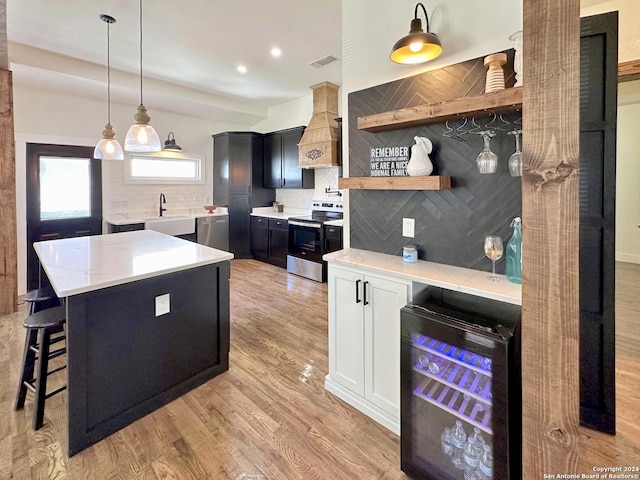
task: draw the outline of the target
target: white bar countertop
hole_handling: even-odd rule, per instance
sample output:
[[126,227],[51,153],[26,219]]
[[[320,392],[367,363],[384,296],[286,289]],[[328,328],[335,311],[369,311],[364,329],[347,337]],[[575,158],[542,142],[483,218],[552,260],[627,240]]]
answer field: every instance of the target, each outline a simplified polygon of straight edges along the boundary
[[34,248],[47,275],[58,297],[65,297],[201,266],[233,259],[234,254],[150,230],[137,231],[35,242]]
[[323,259],[331,264],[365,268],[375,273],[393,275],[410,281],[422,283],[514,304],[521,305],[521,285],[509,282],[504,275],[498,275],[501,281],[492,281],[488,279],[490,272],[476,270],[419,260],[415,263],[404,262],[401,256],[397,256],[364,250],[348,248],[323,255]]
[[251,216],[258,216],[279,219],[288,219],[292,217],[299,217],[311,215],[311,211],[306,209],[289,208],[285,208],[285,211],[281,212],[277,212],[274,208],[269,206],[267,207],[255,207],[252,209]]

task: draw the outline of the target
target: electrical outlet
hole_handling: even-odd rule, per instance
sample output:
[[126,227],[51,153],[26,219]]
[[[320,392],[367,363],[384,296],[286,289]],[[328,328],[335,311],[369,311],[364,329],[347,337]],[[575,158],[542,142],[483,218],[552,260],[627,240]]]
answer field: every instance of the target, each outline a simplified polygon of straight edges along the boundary
[[413,238],[415,235],[415,219],[411,218],[403,218],[402,229],[402,235],[405,237],[409,237]]
[[166,314],[170,313],[170,294],[169,293],[155,297],[155,316],[157,317]]

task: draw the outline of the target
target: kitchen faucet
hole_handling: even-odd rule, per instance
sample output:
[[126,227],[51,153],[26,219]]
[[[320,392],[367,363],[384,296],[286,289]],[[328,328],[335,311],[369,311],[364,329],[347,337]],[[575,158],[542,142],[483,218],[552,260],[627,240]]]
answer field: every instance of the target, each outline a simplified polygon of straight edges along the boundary
[[163,216],[163,212],[168,210],[161,205],[166,204],[166,199],[164,194],[162,193],[160,193],[159,206],[159,216],[161,217]]

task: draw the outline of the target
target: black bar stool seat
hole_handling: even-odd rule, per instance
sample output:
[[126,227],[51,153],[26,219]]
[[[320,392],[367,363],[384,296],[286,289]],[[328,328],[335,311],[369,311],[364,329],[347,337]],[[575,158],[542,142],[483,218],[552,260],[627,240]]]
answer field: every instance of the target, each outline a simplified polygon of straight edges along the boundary
[[24,301],[30,304],[30,315],[46,308],[60,305],[60,301],[54,291],[51,287],[43,287],[27,292],[24,297]]
[[66,385],[48,394],[46,392],[47,376],[64,369],[66,365],[61,366],[53,370],[48,370],[50,360],[66,353],[66,346],[54,350],[50,347],[55,344],[66,340],[65,334],[53,337],[56,333],[63,332],[66,319],[66,308],[62,306],[57,306],[31,314],[24,320],[24,326],[27,330],[23,358],[23,364],[19,387],[15,404],[15,410],[23,409],[28,389],[35,393],[34,406],[33,429],[37,430],[42,427],[44,416],[44,405],[46,399],[66,389]]

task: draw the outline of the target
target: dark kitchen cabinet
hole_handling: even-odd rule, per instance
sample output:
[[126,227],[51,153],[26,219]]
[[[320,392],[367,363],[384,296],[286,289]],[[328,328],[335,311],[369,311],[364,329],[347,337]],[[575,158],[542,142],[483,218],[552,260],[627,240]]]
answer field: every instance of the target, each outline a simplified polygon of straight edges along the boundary
[[297,127],[290,129],[268,133],[264,137],[264,187],[269,188],[294,188],[301,189],[314,188],[314,170],[298,168],[298,145],[303,134],[305,127]]
[[251,216],[251,253],[256,260],[264,261],[286,269],[287,254],[288,250],[288,220],[256,216]]
[[325,246],[325,253],[329,253],[335,251],[343,249],[342,232],[342,226],[326,225],[324,226]]
[[254,259],[267,262],[269,257],[269,244],[268,233],[269,235],[268,221],[268,217],[262,217],[252,216],[251,219],[250,249]]
[[274,265],[286,268],[287,264],[288,242],[288,220],[269,218],[269,262]]
[[250,214],[253,208],[271,205],[275,198],[275,190],[263,187],[263,144],[262,135],[254,132],[224,132],[213,136],[213,169],[214,173],[213,188],[213,203],[220,206],[227,206],[229,211],[229,251],[234,254],[235,258],[252,258],[250,246]]

